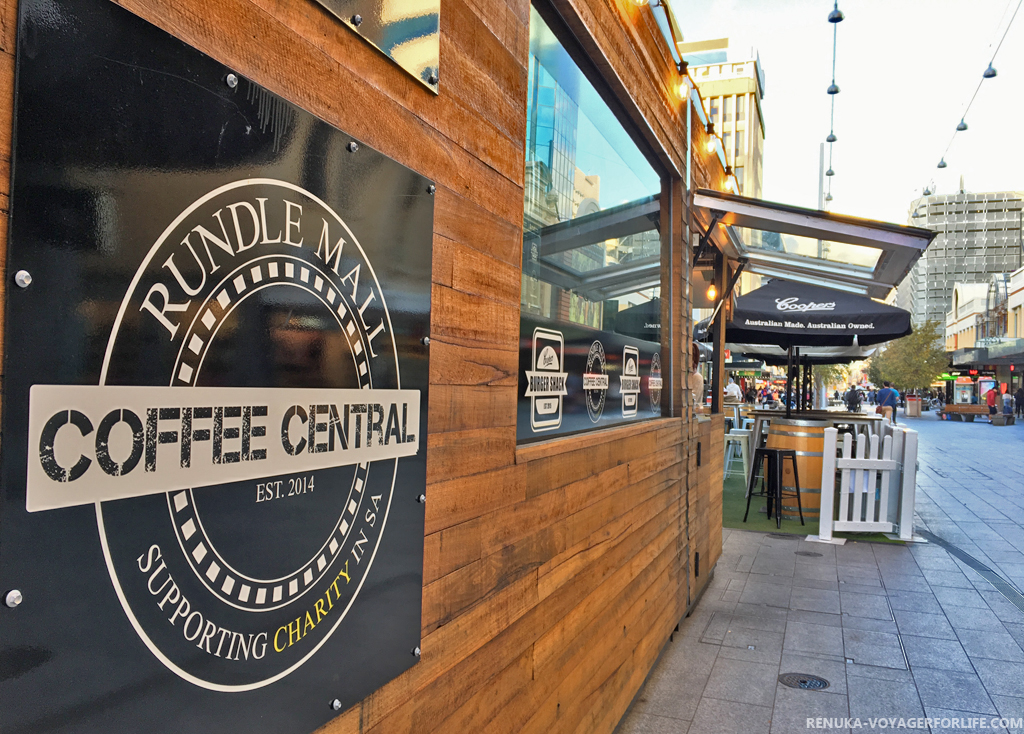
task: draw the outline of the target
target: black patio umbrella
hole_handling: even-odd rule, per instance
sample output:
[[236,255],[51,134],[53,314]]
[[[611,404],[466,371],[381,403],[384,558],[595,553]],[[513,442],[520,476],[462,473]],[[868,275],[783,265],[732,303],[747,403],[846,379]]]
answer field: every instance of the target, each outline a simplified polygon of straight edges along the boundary
[[[732,318],[726,328],[726,341],[733,343],[775,345],[787,349],[787,387],[786,408],[788,417],[790,410],[790,379],[793,375],[793,349],[802,347],[855,346],[863,347],[912,334],[909,311],[886,305],[865,297],[815,286],[776,279],[737,299]],[[800,372],[802,360],[798,360],[797,376]]]
[[886,305],[865,297],[815,286],[776,279],[736,300],[732,318],[726,328],[726,340],[731,343],[778,345],[784,348],[807,346],[851,346],[855,342],[863,347],[912,334],[909,311]]

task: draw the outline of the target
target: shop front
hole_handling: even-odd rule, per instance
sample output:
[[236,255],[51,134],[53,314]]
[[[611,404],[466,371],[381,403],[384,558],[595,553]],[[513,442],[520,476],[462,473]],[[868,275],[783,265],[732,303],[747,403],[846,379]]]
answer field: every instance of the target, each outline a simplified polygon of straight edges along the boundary
[[721,551],[722,414],[697,415],[690,390],[690,286],[697,237],[690,192],[730,185],[699,100],[653,14],[667,11],[624,2],[351,2],[9,0],[2,2],[4,105],[6,288],[0,541],[0,708],[4,731],[499,732],[612,732],[678,622],[706,589]]

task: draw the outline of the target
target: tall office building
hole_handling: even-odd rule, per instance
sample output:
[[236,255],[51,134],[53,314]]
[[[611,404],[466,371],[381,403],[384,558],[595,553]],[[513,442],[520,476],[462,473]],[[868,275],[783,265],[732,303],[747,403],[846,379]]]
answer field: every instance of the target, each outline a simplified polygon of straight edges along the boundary
[[[729,47],[729,38],[677,44],[679,51],[688,65],[689,74],[699,90],[706,114],[722,139],[727,161],[734,171],[741,195],[761,199],[763,185],[763,152],[765,132],[761,103],[764,95],[765,77],[758,54],[751,48],[748,53],[739,53]],[[761,285],[761,276],[743,272],[737,287],[737,294],[748,293]],[[762,247],[782,250],[781,239],[761,242]],[[760,237],[760,233],[751,235],[748,231],[744,236]]]
[[729,47],[729,38],[683,43],[678,44],[680,53],[689,66],[689,74],[699,90],[707,115],[722,138],[728,164],[733,167],[742,196],[761,198],[763,182],[762,162],[765,133],[761,104],[764,95],[765,75],[756,51],[752,49],[747,53],[738,53]]
[[920,324],[927,320],[934,320],[944,323],[951,306],[954,283],[988,283],[992,275],[1010,273],[1022,266],[1022,207],[1024,196],[1019,192],[969,193],[962,190],[957,194],[924,196],[913,201],[908,212],[908,223],[937,232],[937,237],[898,287],[896,305],[910,311],[914,324]]

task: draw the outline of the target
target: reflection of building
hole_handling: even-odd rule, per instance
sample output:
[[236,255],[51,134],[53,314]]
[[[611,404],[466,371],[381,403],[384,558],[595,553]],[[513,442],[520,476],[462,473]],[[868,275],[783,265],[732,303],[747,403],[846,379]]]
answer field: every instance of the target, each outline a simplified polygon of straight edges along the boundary
[[689,73],[699,90],[709,118],[722,138],[727,160],[735,172],[741,195],[761,199],[763,180],[762,166],[764,137],[764,122],[761,107],[765,80],[759,57],[753,48],[749,54],[739,55],[729,50],[729,39],[712,40],[678,44],[680,52],[689,65]]
[[951,195],[928,195],[911,202],[909,224],[936,231],[938,235],[911,271],[898,286],[897,305],[911,312],[913,323],[920,324],[927,320],[943,322],[951,306],[955,283],[987,283],[992,275],[1012,272],[1022,265],[1021,257],[1022,195],[1016,192],[978,193],[960,193]]
[[[625,137],[617,121],[593,106],[594,95],[577,74],[569,73],[567,63],[549,45],[539,42],[531,45],[530,88],[527,111],[524,225],[524,261],[521,304],[524,313],[605,329],[614,329],[616,312],[658,297],[661,277],[651,270],[660,263],[661,238],[649,210],[657,212],[656,195],[638,201],[604,202],[621,194],[630,179],[617,176],[620,172],[634,178],[636,174],[629,169],[629,154],[617,146]],[[602,193],[602,174],[609,189]],[[647,188],[651,182],[636,182]]]

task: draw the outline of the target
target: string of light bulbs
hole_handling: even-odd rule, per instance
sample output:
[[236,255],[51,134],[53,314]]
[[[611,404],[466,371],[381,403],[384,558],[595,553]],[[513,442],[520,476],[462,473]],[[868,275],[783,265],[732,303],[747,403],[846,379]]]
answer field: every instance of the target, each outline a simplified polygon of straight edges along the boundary
[[[700,100],[700,94],[696,84],[689,78],[688,65],[679,53],[679,61],[675,64],[679,77],[674,89],[675,94],[681,102],[689,103],[691,90],[697,93]],[[670,11],[667,0],[631,0],[637,7],[661,8],[668,26],[673,48],[678,54],[681,38],[677,37],[674,17]],[[714,123],[710,116],[705,127],[705,132],[708,137],[706,149],[709,154],[714,154],[721,139],[715,129]],[[738,194],[739,185],[732,167],[729,163],[728,154],[725,154],[724,174],[725,180],[723,187],[727,189],[731,185]],[[725,150],[724,143],[722,143],[723,153]]]
[[998,75],[993,63],[1001,47],[1024,0],[1019,0],[1018,4],[1005,29],[976,88],[965,109],[945,150],[936,168],[943,169],[947,167],[945,159],[956,138],[957,134],[968,130],[966,118],[985,80],[994,78]]
[[830,97],[831,102],[830,123],[830,134],[825,138],[829,146],[829,166],[825,174],[828,179],[828,189],[825,198],[825,202],[831,202],[833,198],[831,192],[831,182],[834,175],[833,164],[833,145],[838,139],[834,132],[835,108],[836,97],[839,93],[840,89],[835,80],[837,48],[837,34],[838,24],[845,19],[844,13],[838,9],[838,0],[835,0],[833,9],[828,15],[828,22],[833,25],[833,48],[832,71],[832,80],[826,92]]

